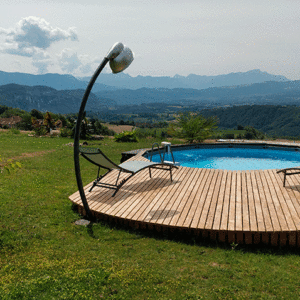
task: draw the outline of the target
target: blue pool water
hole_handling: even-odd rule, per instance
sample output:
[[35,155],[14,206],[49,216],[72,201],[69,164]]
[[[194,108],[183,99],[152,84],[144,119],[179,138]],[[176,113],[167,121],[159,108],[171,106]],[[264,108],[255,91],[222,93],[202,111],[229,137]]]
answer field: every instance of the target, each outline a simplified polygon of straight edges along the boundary
[[[179,150],[173,151],[175,162],[179,162],[181,166],[197,168],[223,169],[230,170],[251,170],[274,169],[279,169],[300,166],[300,152],[293,150],[277,150],[260,148],[262,149],[244,148],[213,148],[205,149],[197,148],[199,149]],[[156,162],[160,162],[159,154],[153,155],[152,161]],[[167,161],[172,161],[171,155],[166,154],[165,159]]]

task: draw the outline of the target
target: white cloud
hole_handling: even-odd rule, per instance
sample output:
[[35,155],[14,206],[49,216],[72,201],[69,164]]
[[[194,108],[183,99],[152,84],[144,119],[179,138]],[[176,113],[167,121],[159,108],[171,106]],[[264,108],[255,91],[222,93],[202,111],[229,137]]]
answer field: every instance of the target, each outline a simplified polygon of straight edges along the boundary
[[65,40],[69,40],[74,41],[78,40],[77,34],[74,28],[72,26],[66,30],[61,29],[57,27],[55,28],[50,25],[45,19],[40,18],[31,16],[26,18],[21,19],[16,25],[15,28],[6,29],[4,28],[0,28],[0,35],[5,35],[5,43],[1,50],[1,51],[5,53],[18,55],[31,57],[39,53],[39,50],[44,50],[50,47],[52,43]]
[[47,72],[48,71],[48,67],[53,64],[52,60],[50,56],[47,52],[43,51],[39,51],[41,52],[35,54],[32,58],[32,65],[38,69],[38,73],[41,74],[43,74]]
[[[72,49],[68,48],[64,49],[63,49],[61,53],[57,56],[59,65],[62,71],[72,74],[77,74],[78,76],[91,75],[96,69],[100,62],[100,59],[98,58],[91,59],[88,55],[78,55],[77,52]],[[105,69],[104,72],[106,72]]]
[[68,49],[63,49],[61,53],[58,56],[58,58],[59,64],[62,70],[68,73],[73,73],[78,67],[82,65],[82,63],[79,58],[76,52],[71,49],[70,49],[66,48]]
[[53,43],[66,40],[77,41],[78,37],[74,27],[70,27],[66,31],[58,27],[52,27],[45,19],[32,16],[21,19],[13,28],[6,29],[0,27],[0,35],[4,36],[4,42],[2,47],[0,47],[0,52],[15,55],[32,58],[32,65],[38,69],[38,73],[43,73],[47,72],[49,66],[53,64],[53,61],[47,51],[46,51]]

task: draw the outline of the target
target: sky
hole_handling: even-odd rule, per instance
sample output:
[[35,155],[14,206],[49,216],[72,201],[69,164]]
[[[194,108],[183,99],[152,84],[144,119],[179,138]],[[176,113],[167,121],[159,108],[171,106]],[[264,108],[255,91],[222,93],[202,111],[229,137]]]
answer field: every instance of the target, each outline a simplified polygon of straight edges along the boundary
[[[125,72],[132,76],[167,76],[196,74],[208,76],[241,72],[257,69],[272,74],[285,76],[292,80],[300,80],[300,62],[299,58],[300,48],[300,9],[299,0],[173,0],[83,0],[1,0],[0,20],[0,70],[7,72],[19,72],[35,74],[53,73],[68,74],[76,76],[91,76],[113,44],[121,41],[134,52],[135,58],[133,62]],[[104,71],[109,72],[108,66]]]

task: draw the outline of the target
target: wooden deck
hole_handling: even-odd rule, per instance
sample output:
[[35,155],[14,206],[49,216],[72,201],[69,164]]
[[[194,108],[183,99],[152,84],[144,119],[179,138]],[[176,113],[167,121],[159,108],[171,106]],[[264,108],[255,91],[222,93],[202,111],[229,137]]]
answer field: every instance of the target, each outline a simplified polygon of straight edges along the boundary
[[[282,246],[287,245],[300,247],[300,175],[291,176],[287,177],[286,187],[283,187],[283,174],[277,174],[275,170],[243,171],[233,171],[180,167],[173,170],[173,182],[170,181],[169,172],[158,170],[152,170],[152,179],[150,179],[148,169],[143,171],[128,181],[113,198],[113,190],[95,187],[92,192],[87,192],[92,183],[84,187],[90,209],[97,217],[106,219],[111,218],[128,222],[136,227],[155,229],[160,230],[177,228],[224,242],[243,244],[261,243]],[[69,197],[72,202],[78,205],[79,211],[84,214],[83,206],[78,191]],[[104,181],[109,182],[115,181],[117,172],[112,172]],[[146,160],[140,153],[133,159]]]

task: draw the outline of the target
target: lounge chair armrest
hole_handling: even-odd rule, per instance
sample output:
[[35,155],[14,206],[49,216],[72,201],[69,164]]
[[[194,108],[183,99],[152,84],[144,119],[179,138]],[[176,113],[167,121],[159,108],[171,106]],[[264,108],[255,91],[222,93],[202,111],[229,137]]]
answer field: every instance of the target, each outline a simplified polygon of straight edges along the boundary
[[300,167],[296,167],[292,168],[288,168],[282,169],[277,171],[277,173],[281,173],[282,172],[286,173],[286,171],[298,170],[300,173]]

